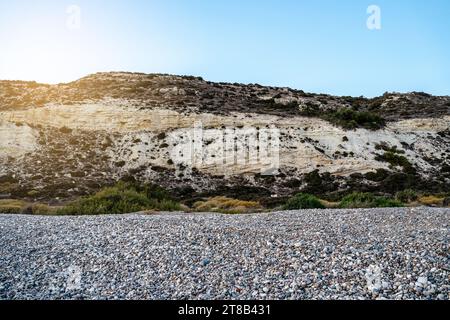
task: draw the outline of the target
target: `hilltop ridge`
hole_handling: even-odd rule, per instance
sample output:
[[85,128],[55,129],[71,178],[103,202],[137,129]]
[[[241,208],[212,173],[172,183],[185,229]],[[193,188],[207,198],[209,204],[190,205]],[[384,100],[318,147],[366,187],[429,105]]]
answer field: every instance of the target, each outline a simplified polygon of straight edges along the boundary
[[205,81],[202,77],[118,72],[104,72],[90,75],[70,83],[51,85],[19,81],[0,81],[0,96],[2,100],[0,110],[8,110],[20,108],[39,107],[48,103],[71,104],[90,102],[107,98],[126,99],[142,105],[154,108],[168,106],[182,112],[207,112],[215,114],[227,114],[231,112],[252,112],[276,115],[317,115],[324,111],[331,111],[347,108],[372,112],[388,120],[397,120],[424,117],[432,118],[450,114],[450,96],[433,96],[424,92],[398,93],[386,93],[382,96],[373,98],[355,97],[340,97],[323,94],[315,94],[285,87],[273,87],[256,84],[220,83]]

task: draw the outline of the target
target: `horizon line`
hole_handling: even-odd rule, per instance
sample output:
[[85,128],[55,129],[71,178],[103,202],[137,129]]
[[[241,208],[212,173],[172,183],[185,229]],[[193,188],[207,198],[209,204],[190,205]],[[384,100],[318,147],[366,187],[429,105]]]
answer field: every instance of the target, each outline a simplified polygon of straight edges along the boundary
[[403,95],[423,93],[435,97],[450,97],[450,94],[434,94],[424,91],[418,91],[416,90],[404,92],[395,90],[391,91],[386,91],[382,94],[371,96],[362,95],[358,96],[354,95],[347,95],[318,92],[304,91],[303,89],[295,88],[290,86],[274,85],[268,85],[255,82],[243,82],[217,81],[209,80],[202,76],[198,75],[180,74],[157,72],[152,72],[148,73],[139,71],[118,71],[115,70],[111,71],[100,71],[88,74],[71,81],[55,82],[41,82],[37,80],[6,79],[0,79],[0,82],[15,82],[34,83],[40,85],[48,86],[69,85],[86,78],[102,74],[121,74],[144,75],[167,76],[185,78],[192,77],[208,83],[249,86],[254,85],[270,88],[283,89],[288,89],[297,91],[301,91],[308,94],[332,96],[335,97],[346,97],[372,99],[382,97],[387,94],[394,94]]

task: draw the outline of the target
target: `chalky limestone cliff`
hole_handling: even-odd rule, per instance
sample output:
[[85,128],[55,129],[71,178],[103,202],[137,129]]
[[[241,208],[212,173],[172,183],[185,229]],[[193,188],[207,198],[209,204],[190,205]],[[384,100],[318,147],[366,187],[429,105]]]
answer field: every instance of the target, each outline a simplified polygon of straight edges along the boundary
[[[253,198],[276,199],[302,190],[317,193],[337,194],[347,189],[391,193],[410,187],[433,191],[450,190],[450,97],[437,97],[422,93],[397,94],[391,93],[372,99],[311,94],[298,90],[248,85],[207,82],[200,78],[167,75],[120,73],[98,73],[68,84],[50,85],[16,81],[0,81],[0,196],[36,199],[68,199],[89,193],[120,179],[131,179],[158,184],[170,189],[181,198],[191,198],[196,195],[219,194]],[[222,147],[225,131],[252,127],[260,138],[262,130],[276,128],[279,132],[279,170],[273,175],[263,174],[263,164],[247,154],[244,162],[228,162]],[[189,150],[188,141],[174,138],[189,137],[199,122],[202,127],[202,160],[191,164],[177,160],[183,150]]]

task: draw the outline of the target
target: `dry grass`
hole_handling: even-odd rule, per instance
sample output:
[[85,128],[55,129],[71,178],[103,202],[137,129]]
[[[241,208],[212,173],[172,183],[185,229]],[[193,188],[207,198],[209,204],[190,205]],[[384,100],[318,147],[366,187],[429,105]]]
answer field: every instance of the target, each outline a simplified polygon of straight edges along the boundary
[[19,200],[7,199],[2,199],[4,200],[0,200],[0,213],[13,214],[20,214],[25,206],[27,204],[24,202]]
[[439,197],[431,195],[429,196],[425,196],[421,197],[418,199],[419,203],[423,205],[434,206],[442,206],[443,204],[444,197]]
[[45,204],[42,204],[38,203],[40,204],[35,204],[31,205],[31,208],[32,214],[37,215],[56,215],[57,213],[58,208],[56,207],[51,207]]
[[53,215],[57,213],[57,208],[48,206],[49,205],[39,203],[31,204],[21,200],[7,199],[3,199],[5,200],[0,200],[0,213],[7,214],[22,214],[45,215]]
[[236,214],[247,213],[258,212],[262,210],[262,206],[258,202],[238,200],[225,197],[215,197],[209,199],[205,201],[201,201],[194,204],[194,210],[198,212],[217,212],[229,214]]
[[339,207],[340,202],[332,202],[325,200],[320,199],[320,202],[327,208],[331,209],[335,209]]

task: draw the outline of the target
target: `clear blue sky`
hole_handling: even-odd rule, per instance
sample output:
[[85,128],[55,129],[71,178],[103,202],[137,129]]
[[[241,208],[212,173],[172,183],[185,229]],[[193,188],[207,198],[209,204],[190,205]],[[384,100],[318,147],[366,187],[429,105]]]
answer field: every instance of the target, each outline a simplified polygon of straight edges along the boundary
[[[450,95],[450,1],[446,0],[339,0],[269,0],[70,0],[0,0],[0,79],[36,80],[43,82],[65,82],[99,71],[132,71],[198,75],[212,81],[259,83],[264,85],[289,86],[311,92],[321,92],[341,95],[368,96],[379,95],[386,91],[423,91],[443,95]],[[377,4],[381,10],[381,30],[369,30],[366,26],[368,5]],[[81,8],[80,29],[71,30],[66,24],[69,15],[65,10],[73,3]]]

